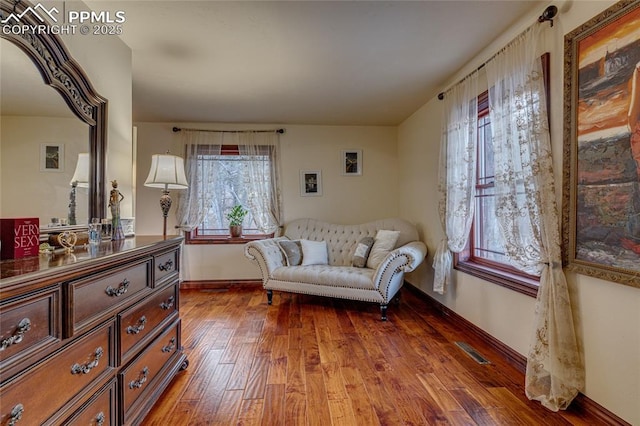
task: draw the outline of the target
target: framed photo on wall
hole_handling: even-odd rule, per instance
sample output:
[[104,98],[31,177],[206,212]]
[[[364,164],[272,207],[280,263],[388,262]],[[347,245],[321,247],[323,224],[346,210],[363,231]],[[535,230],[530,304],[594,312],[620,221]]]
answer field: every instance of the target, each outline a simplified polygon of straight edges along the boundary
[[300,184],[301,196],[322,196],[322,182],[321,171],[319,170],[314,171],[310,170],[301,170],[300,173]]
[[640,89],[640,1],[622,0],[565,36],[564,104],[565,110],[563,159],[564,163],[563,196],[563,247],[564,261],[570,270],[583,274],[640,288]]
[[64,172],[64,144],[48,143],[43,143],[40,147],[40,171]]
[[362,175],[362,150],[343,150],[341,158],[341,165],[342,175],[351,176],[358,176]]

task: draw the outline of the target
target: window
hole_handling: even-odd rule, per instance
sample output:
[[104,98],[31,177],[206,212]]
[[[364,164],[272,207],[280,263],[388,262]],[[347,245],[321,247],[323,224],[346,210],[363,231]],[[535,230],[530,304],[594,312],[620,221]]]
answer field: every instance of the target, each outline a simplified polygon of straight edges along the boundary
[[[241,243],[247,240],[271,237],[274,233],[266,233],[261,227],[255,213],[264,214],[260,210],[264,203],[261,203],[263,194],[273,194],[275,160],[272,154],[273,146],[258,146],[250,151],[236,145],[222,145],[214,148],[199,146],[192,160],[197,163],[197,172],[191,179],[197,179],[197,186],[202,189],[198,200],[201,220],[187,238],[188,243],[234,242]],[[243,222],[243,237],[229,242],[229,221],[226,216],[234,205],[241,205],[247,209],[248,213]],[[259,185],[254,184],[256,175],[261,176]],[[276,202],[267,195],[267,205]]]
[[[455,268],[488,281],[504,286],[531,296],[536,296],[539,283],[539,277],[525,274],[511,266],[504,249],[505,243],[498,222],[495,217],[494,157],[491,140],[492,135],[489,111],[488,92],[484,92],[478,98],[478,140],[475,191],[475,207],[473,223],[467,246],[463,251],[455,256]],[[548,54],[544,54],[542,61],[547,91],[547,99],[549,99],[548,68]]]

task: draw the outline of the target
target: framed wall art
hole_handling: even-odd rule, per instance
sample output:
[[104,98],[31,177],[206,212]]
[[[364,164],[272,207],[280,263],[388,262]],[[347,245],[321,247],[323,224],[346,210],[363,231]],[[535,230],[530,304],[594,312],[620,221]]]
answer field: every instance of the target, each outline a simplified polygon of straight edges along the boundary
[[640,2],[624,0],[611,7],[565,36],[564,106],[564,127],[563,232],[564,260],[569,269],[579,273],[633,286],[640,287]]
[[48,143],[43,143],[40,147],[40,171],[64,172],[64,144]]
[[300,173],[300,184],[301,196],[322,196],[322,180],[321,171],[302,170]]
[[342,150],[341,162],[342,174],[349,176],[358,176],[362,175],[362,150]]

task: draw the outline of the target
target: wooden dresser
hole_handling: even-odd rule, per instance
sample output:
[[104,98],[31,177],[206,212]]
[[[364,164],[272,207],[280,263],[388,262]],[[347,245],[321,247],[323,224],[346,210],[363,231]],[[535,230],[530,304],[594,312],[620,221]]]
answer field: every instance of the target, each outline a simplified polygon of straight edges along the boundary
[[187,367],[188,363],[182,349],[179,310],[179,275],[181,238],[137,237],[116,242],[106,241],[95,247],[78,248],[71,254],[59,253],[24,259],[1,261],[0,298],[0,426],[41,424],[98,425],[134,425],[140,423],[178,371]]

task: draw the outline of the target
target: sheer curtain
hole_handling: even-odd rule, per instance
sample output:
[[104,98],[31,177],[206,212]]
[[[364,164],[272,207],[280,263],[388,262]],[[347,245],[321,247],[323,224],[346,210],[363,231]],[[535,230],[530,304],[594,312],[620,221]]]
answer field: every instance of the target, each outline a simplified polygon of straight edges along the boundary
[[519,36],[486,64],[489,89],[489,107],[493,135],[496,197],[496,216],[506,243],[506,251],[511,263],[520,270],[540,276],[540,280],[535,313],[535,328],[527,360],[525,391],[529,398],[541,401],[543,405],[554,411],[567,408],[584,384],[584,372],[577,344],[567,284],[561,262],[560,231],[554,185],[551,147],[547,116],[546,96],[541,61],[536,48],[541,26],[535,25]]
[[474,72],[469,76],[446,92],[444,99],[444,110],[439,169],[439,213],[446,236],[440,243],[435,254],[433,264],[435,271],[433,289],[440,294],[444,293],[445,287],[449,281],[453,264],[452,252],[457,253],[465,248],[473,219],[476,170],[478,73]]
[[275,132],[244,132],[238,134],[238,144],[241,155],[247,155],[256,158],[248,163],[248,172],[244,179],[248,189],[248,207],[252,212],[255,221],[261,231],[265,233],[277,233],[282,225],[282,217],[279,166],[280,161],[279,134]]
[[181,138],[186,150],[185,163],[185,172],[189,186],[187,190],[182,192],[178,199],[178,206],[176,213],[178,220],[178,225],[181,230],[189,232],[195,229],[203,221],[205,210],[204,206],[208,206],[211,201],[211,192],[207,189],[215,187],[215,182],[219,172],[217,163],[212,161],[201,161],[198,155],[220,155],[223,141],[223,133],[194,131],[183,129],[181,133]]

